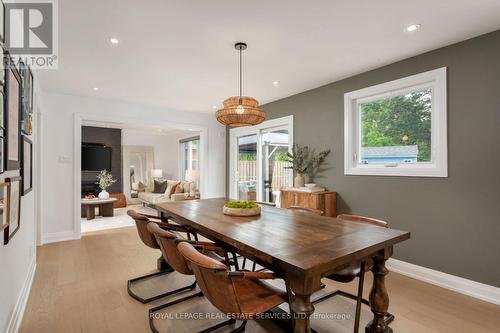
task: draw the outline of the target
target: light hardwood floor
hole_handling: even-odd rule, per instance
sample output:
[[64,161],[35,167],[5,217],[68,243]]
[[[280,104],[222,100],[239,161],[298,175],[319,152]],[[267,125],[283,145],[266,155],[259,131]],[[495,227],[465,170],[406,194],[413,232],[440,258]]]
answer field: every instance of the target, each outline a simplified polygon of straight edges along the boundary
[[[38,260],[36,273],[20,332],[150,332],[147,311],[152,305],[144,305],[134,300],[127,294],[126,283],[128,279],[148,273],[154,269],[159,252],[146,248],[140,241],[134,227],[88,233],[80,240],[49,244],[38,248]],[[391,325],[395,332],[483,332],[500,332],[500,307],[409,278],[392,272],[386,277],[390,298],[390,310],[397,318]],[[206,321],[159,320],[155,322],[162,332],[188,332],[205,328],[214,323]],[[151,292],[151,288],[171,288],[192,281],[180,275],[173,274],[137,287],[140,292]],[[352,313],[354,304],[342,298],[334,297],[316,307],[318,313]],[[318,320],[313,321],[313,327],[321,332],[352,332],[352,320]],[[167,310],[171,313],[216,311],[202,297]],[[247,332],[282,332],[276,325],[266,321],[260,321],[247,324]],[[337,288],[355,292],[355,283],[347,285],[330,283],[326,281],[328,291]],[[369,309],[364,305],[362,315],[362,328],[371,318]],[[367,276],[365,288],[365,298],[371,285],[371,276]],[[155,305],[166,301],[161,299]]]

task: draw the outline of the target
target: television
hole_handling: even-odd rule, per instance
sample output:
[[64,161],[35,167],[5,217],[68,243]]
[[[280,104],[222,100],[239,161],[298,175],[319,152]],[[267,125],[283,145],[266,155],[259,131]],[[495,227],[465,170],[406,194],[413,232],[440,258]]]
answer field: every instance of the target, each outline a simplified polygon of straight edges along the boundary
[[97,172],[103,170],[111,171],[112,152],[112,148],[104,145],[96,144],[86,144],[82,144],[81,159],[81,170],[89,172]]

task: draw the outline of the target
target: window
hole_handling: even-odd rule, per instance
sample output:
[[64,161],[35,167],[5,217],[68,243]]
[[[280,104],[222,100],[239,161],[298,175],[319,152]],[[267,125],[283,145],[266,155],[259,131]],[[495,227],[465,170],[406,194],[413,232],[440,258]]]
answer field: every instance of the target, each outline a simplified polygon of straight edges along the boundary
[[[200,166],[199,156],[200,140],[199,136],[180,140],[181,161],[181,179],[185,180],[198,182]],[[197,171],[195,172],[189,172],[187,171]]]
[[447,177],[446,74],[446,67],[355,91],[345,94],[345,143],[345,156],[344,167],[346,175],[422,176],[433,177]]

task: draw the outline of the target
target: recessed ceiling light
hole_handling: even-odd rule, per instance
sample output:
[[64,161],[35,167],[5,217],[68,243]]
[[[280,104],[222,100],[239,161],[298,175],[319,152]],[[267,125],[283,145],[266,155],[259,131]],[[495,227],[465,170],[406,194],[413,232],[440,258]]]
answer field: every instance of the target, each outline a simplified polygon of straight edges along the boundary
[[273,81],[273,85],[278,85],[279,83],[279,81]]
[[419,24],[411,24],[413,25],[409,25],[406,29],[407,32],[414,32],[420,29],[421,25]]
[[98,87],[94,87],[93,89],[94,91],[98,91],[100,89]]
[[215,105],[212,106],[213,109],[217,109],[217,106]]
[[110,38],[110,43],[113,44],[118,44],[119,42],[120,41],[116,38]]

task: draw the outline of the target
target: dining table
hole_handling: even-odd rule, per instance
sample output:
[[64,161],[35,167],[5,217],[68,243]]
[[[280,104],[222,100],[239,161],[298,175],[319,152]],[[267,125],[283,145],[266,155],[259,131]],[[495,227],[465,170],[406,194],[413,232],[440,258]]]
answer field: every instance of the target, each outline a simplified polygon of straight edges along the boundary
[[262,205],[260,215],[247,217],[228,216],[223,213],[223,205],[232,200],[227,197],[186,201],[177,201],[161,203],[155,206],[163,218],[169,218],[178,223],[215,242],[228,250],[239,254],[274,272],[285,280],[294,295],[291,301],[290,307],[294,314],[293,333],[311,332],[310,316],[315,312],[310,296],[322,288],[321,279],[353,263],[359,263],[371,258],[373,262],[372,268],[373,280],[369,298],[370,308],[374,318],[366,326],[365,333],[388,333],[393,331],[384,320],[388,310],[389,297],[385,284],[385,277],[388,273],[385,263],[392,256],[394,245],[410,238],[409,232],[341,220],[334,218]]

